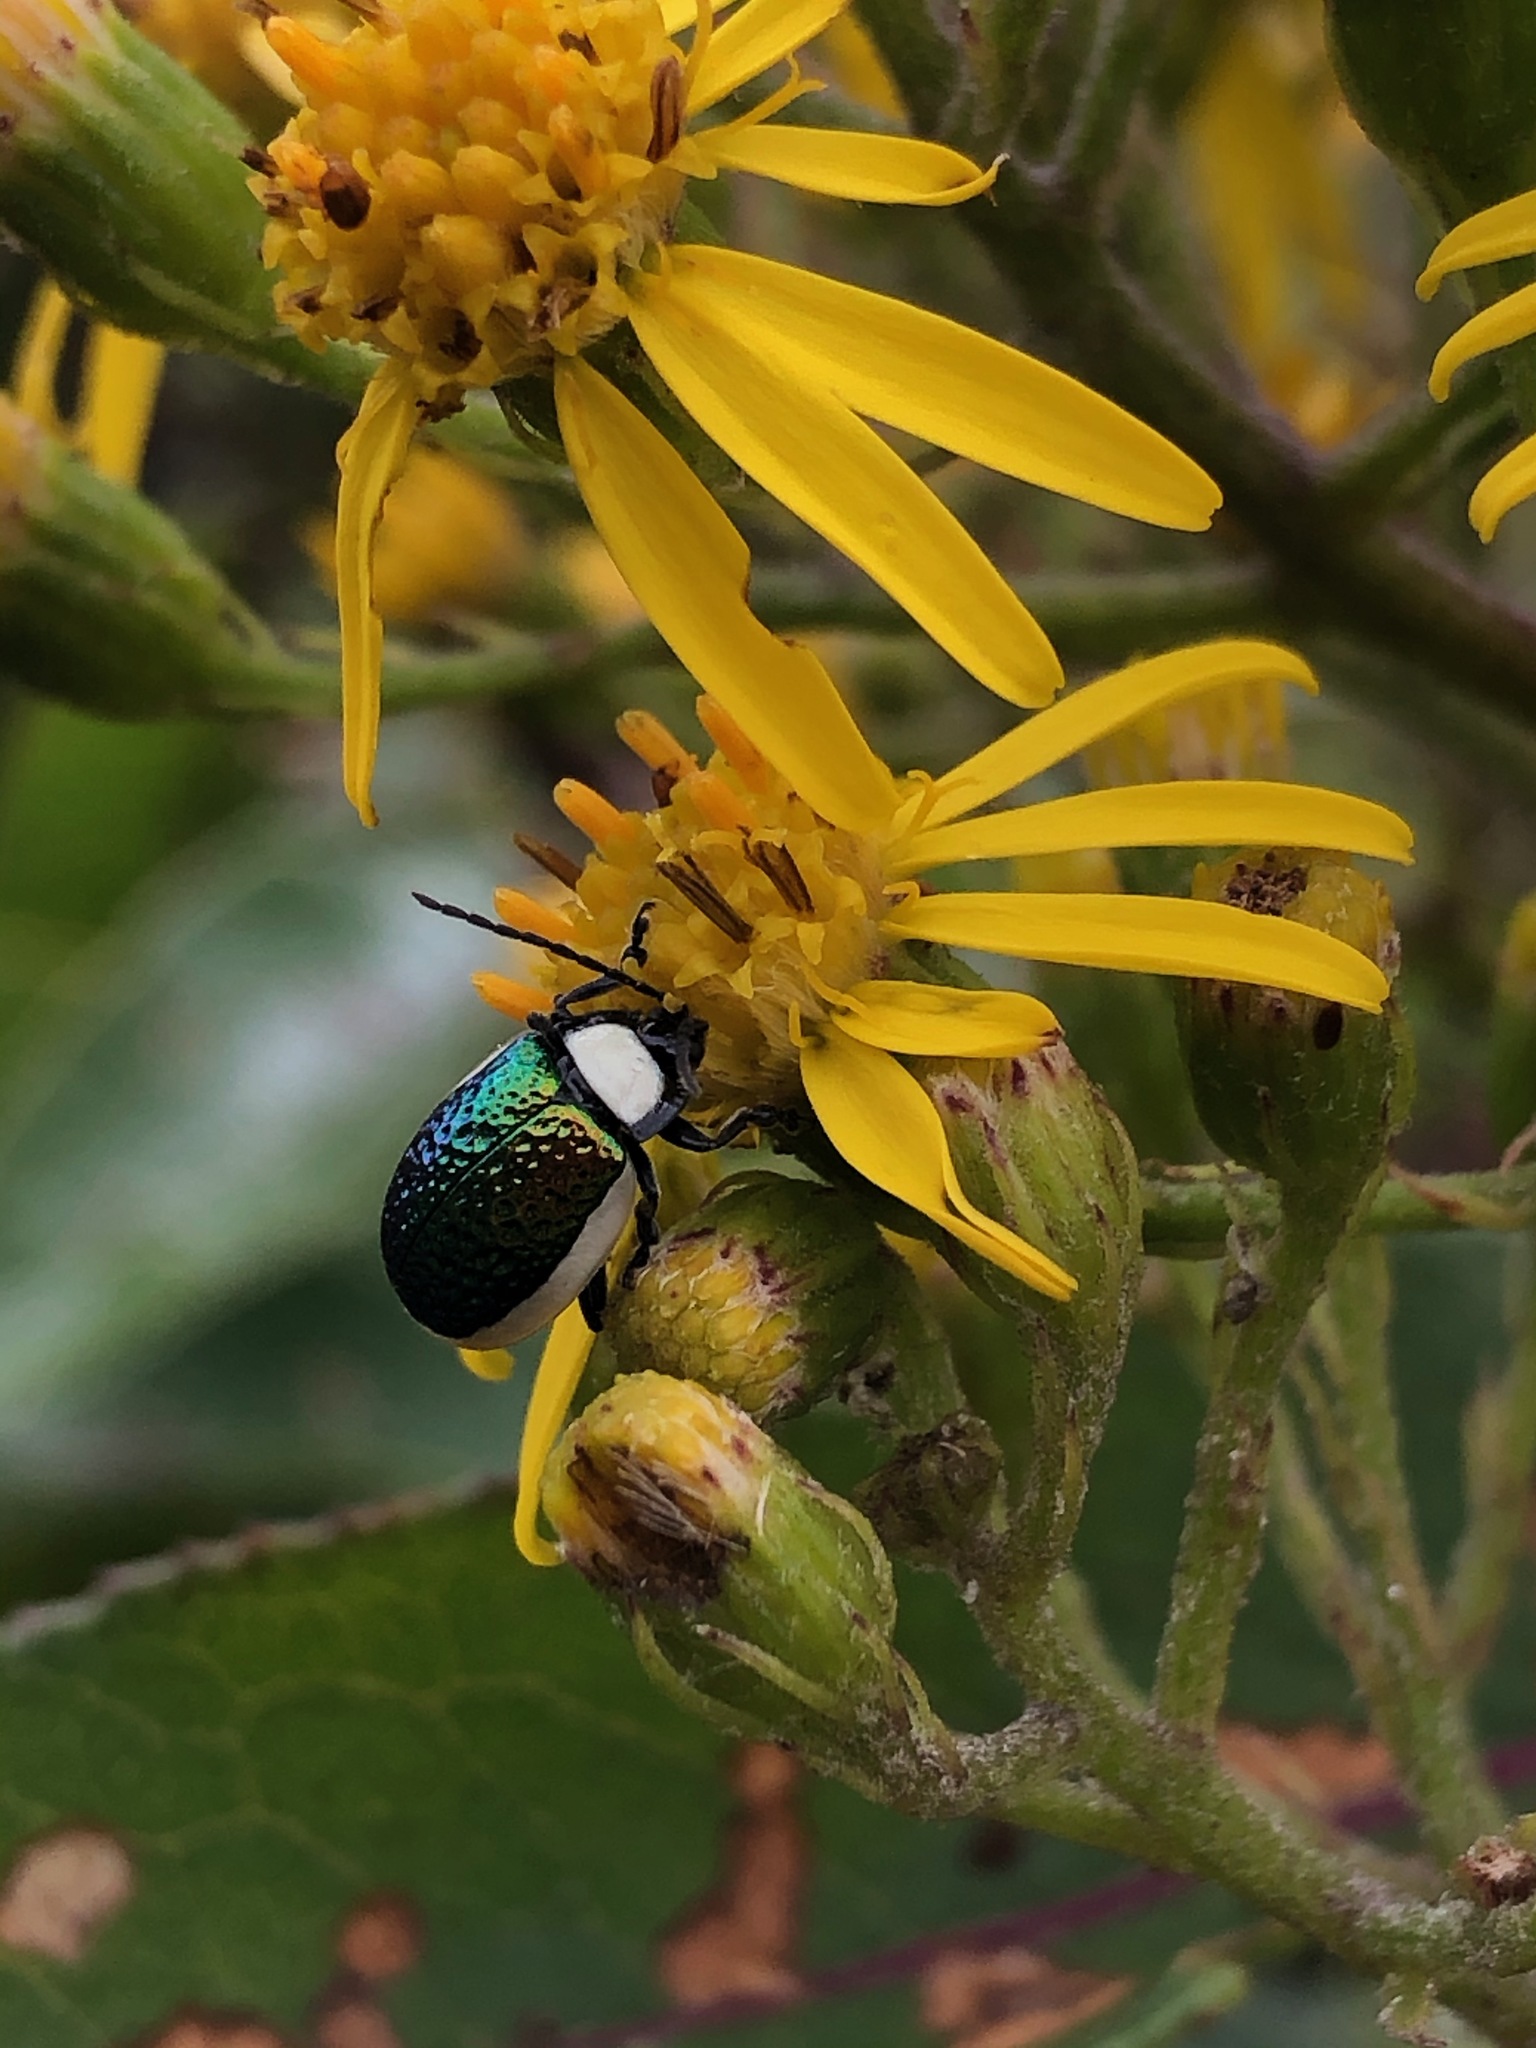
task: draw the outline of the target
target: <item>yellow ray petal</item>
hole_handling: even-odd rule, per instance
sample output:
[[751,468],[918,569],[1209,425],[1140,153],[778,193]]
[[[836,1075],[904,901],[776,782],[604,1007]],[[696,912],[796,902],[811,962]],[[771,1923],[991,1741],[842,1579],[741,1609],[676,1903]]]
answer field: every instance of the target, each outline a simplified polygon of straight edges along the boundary
[[462,1364],[477,1377],[489,1382],[502,1382],[510,1376],[514,1368],[513,1354],[504,1347],[476,1350],[458,1347],[457,1354]]
[[1308,664],[1293,650],[1262,640],[1220,639],[1181,648],[1115,670],[1063,698],[937,780],[927,821],[936,826],[984,804],[1148,712],[1224,685],[1248,681],[1289,680],[1314,693],[1319,684]]
[[55,398],[58,366],[74,310],[70,300],[50,277],[43,277],[33,293],[16,351],[13,375],[14,401],[25,416],[52,435],[62,431]]
[[[661,0],[661,14],[664,30],[669,37],[674,37],[696,24],[698,17],[698,0]],[[717,0],[712,9],[712,16],[716,18],[734,4],[734,0]]]
[[818,194],[863,202],[944,206],[956,204],[990,188],[996,177],[996,166],[983,171],[961,153],[940,145],[907,137],[837,129],[757,125],[715,135],[707,131],[696,137],[701,148],[721,167],[772,178]]
[[1485,544],[1491,540],[1508,511],[1536,494],[1536,434],[1519,443],[1495,464],[1480,481],[1469,500],[1468,513],[1472,524]]
[[561,1551],[538,1531],[538,1518],[544,1469],[563,1425],[595,1340],[578,1304],[572,1303],[554,1319],[545,1342],[525,1418],[518,1461],[518,1485],[513,1527],[515,1541],[524,1558],[536,1566],[552,1566],[561,1562]]
[[688,245],[673,251],[673,277],[706,288],[730,329],[824,384],[854,410],[1007,474],[1132,517],[1191,530],[1206,528],[1222,494],[1212,480],[1168,440],[1075,379],[988,336],[899,300],[736,250]]
[[890,770],[871,751],[826,670],[809,649],[780,640],[758,621],[745,602],[751,555],[737,530],[677,452],[620,392],[590,366],[576,358],[556,366],[556,401],[566,452],[594,523],[625,579],[681,662],[824,818],[856,830],[880,830],[896,803]]
[[814,381],[781,372],[771,357],[745,345],[717,318],[708,291],[686,278],[648,280],[631,298],[632,327],[659,372],[699,424],[748,474],[861,567],[894,597],[930,635],[981,682],[1015,704],[1043,704],[1060,688],[1063,672],[1047,638],[979,546],[931,489],[874,431]]
[[1339,939],[1283,918],[1262,916],[1231,905],[1151,896],[998,892],[925,896],[899,906],[883,921],[882,930],[896,939],[919,939],[1028,959],[1275,986],[1369,1010],[1378,1010],[1389,992],[1387,980],[1375,963]]
[[987,989],[966,989],[901,981],[870,980],[836,992],[838,1028],[861,1043],[899,1054],[970,1058],[1005,1057],[1030,1053],[1060,1029],[1056,1018],[1042,1002],[1021,992]]
[[392,358],[373,375],[355,420],[338,444],[337,459],[341,477],[336,526],[336,577],[341,639],[344,789],[366,826],[378,823],[370,794],[379,730],[383,627],[373,601],[373,560],[377,529],[387,494],[403,468],[416,423],[417,409],[409,362]]
[[74,431],[74,441],[99,475],[113,481],[133,486],[139,478],[167,352],[161,342],[99,324],[92,327],[88,338],[83,376],[83,398]]
[[1536,284],[1530,284],[1474,315],[1445,342],[1434,359],[1428,381],[1431,394],[1440,401],[1447,397],[1456,371],[1478,356],[1536,334]]
[[960,1189],[939,1112],[919,1082],[888,1053],[858,1042],[833,1025],[822,1040],[801,1050],[801,1076],[812,1108],[833,1146],[865,1179],[936,1222],[975,1253],[1054,1299],[1068,1299],[1077,1284],[1055,1262],[976,1208]]
[[692,79],[688,99],[688,113],[694,115],[711,107],[741,85],[786,58],[821,31],[843,11],[849,0],[748,0],[714,33],[708,50]]
[[916,834],[894,865],[894,873],[910,875],[946,862],[1134,846],[1230,846],[1262,843],[1325,849],[1406,862],[1412,859],[1413,834],[1405,822],[1386,807],[1349,794],[1292,783],[1233,780],[1188,781],[1092,791],[990,815],[969,818]]
[[1417,282],[1418,295],[1425,300],[1433,296],[1446,275],[1461,269],[1536,252],[1536,190],[1526,192],[1478,212],[1449,231],[1436,246]]

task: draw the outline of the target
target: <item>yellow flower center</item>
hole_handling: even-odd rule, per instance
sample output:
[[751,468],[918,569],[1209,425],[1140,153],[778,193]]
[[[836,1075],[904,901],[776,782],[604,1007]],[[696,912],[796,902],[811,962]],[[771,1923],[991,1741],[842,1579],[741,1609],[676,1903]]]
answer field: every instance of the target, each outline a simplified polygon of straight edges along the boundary
[[[581,783],[562,782],[554,794],[561,811],[591,839],[595,850],[578,873],[546,850],[523,844],[575,885],[567,918],[552,924],[548,907],[515,891],[498,892],[498,913],[510,924],[560,938],[601,959],[620,957],[642,904],[652,906],[645,944],[644,977],[674,994],[710,1027],[702,1074],[705,1116],[748,1103],[795,1100],[799,1094],[799,1041],[829,1017],[829,995],[882,973],[888,948],[877,930],[890,898],[880,847],[872,838],[828,824],[803,801],[713,702],[703,699],[699,715],[720,751],[704,766],[650,715],[633,711],[620,720],[620,735],[651,771],[659,805],[649,812],[621,811]],[[548,998],[492,975],[479,980],[487,999],[518,1014]],[[551,958],[542,969],[547,988],[566,990],[589,977]]]
[[666,234],[681,193],[684,174],[673,159],[683,136],[685,58],[666,33],[656,0],[401,0],[377,9],[340,44],[327,43],[286,15],[268,22],[268,38],[307,99],[261,162],[253,186],[270,216],[264,259],[283,273],[276,297],[280,315],[316,346],[331,338],[370,343],[412,360],[423,401],[451,408],[467,386],[487,386],[593,342],[625,315],[620,276]]

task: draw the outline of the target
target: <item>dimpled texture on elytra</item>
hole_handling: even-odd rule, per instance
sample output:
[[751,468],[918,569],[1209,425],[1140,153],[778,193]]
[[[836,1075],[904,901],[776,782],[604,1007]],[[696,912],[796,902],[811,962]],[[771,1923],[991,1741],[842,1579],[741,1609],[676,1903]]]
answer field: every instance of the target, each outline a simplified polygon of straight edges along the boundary
[[562,1100],[562,1080],[544,1044],[525,1033],[462,1082],[427,1119],[405,1152],[385,1197],[380,1235],[384,1261],[391,1282],[411,1316],[441,1336],[457,1342],[492,1327],[548,1280],[573,1248],[585,1224],[626,1169],[625,1151],[579,1107]]

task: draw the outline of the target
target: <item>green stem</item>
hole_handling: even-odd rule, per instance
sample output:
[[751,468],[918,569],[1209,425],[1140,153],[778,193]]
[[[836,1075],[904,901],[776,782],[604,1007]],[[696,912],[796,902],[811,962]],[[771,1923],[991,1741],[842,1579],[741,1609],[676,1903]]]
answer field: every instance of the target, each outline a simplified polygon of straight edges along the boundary
[[[1526,1229],[1536,1217],[1536,1162],[1506,1171],[1395,1177],[1385,1179],[1357,1227],[1368,1233],[1441,1232],[1468,1229],[1511,1231]],[[1144,1243],[1149,1254],[1178,1259],[1209,1259],[1221,1256],[1230,1225],[1229,1201],[1236,1196],[1261,1227],[1272,1227],[1279,1219],[1279,1199],[1258,1174],[1234,1168],[1204,1166],[1151,1168],[1142,1176]]]
[[1261,1552],[1274,1404],[1282,1373],[1324,1276],[1325,1263],[1338,1235],[1334,1216],[1321,1223],[1284,1212],[1256,1273],[1234,1263],[1218,1309],[1211,1394],[1197,1451],[1158,1662],[1154,1698],[1158,1712],[1171,1723],[1205,1734],[1213,1730],[1225,1688],[1233,1630]]
[[1465,1691],[1490,1655],[1507,1604],[1512,1578],[1525,1548],[1529,1493],[1536,1452],[1536,1249],[1529,1241],[1510,1246],[1513,1286],[1518,1299],[1512,1322],[1512,1350],[1502,1376],[1475,1391],[1465,1422],[1467,1521],[1442,1600],[1443,1624],[1448,1643],[1448,1665]]
[[1059,1703],[1079,1715],[1083,1758],[1105,1788],[1181,1844],[1187,1863],[1304,1932],[1359,1969],[1378,1976],[1396,1972],[1431,1977],[1445,2002],[1476,2014],[1491,2038],[1510,2044],[1528,2043],[1536,2023],[1536,1994],[1529,1985],[1494,1984],[1487,1973],[1512,1978],[1536,1965],[1536,1908],[1506,1907],[1489,1914],[1458,1898],[1428,1903],[1246,1792],[1222,1767],[1212,1744],[1159,1724],[1099,1686],[1058,1630],[1047,1608],[1021,1623],[1005,1583],[987,1583],[978,1590],[977,1617],[1002,1662],[1039,1698]]
[[1480,1834],[1497,1828],[1503,1813],[1482,1771],[1466,1713],[1465,1688],[1457,1682],[1414,1535],[1391,1391],[1386,1336],[1391,1290],[1381,1241],[1361,1239],[1344,1246],[1331,1267],[1328,1291],[1313,1313],[1313,1335],[1324,1371],[1304,1376],[1317,1443],[1335,1510],[1355,1542],[1375,1655],[1358,1675],[1371,1701],[1374,1722],[1391,1749],[1442,1862],[1448,1864]]

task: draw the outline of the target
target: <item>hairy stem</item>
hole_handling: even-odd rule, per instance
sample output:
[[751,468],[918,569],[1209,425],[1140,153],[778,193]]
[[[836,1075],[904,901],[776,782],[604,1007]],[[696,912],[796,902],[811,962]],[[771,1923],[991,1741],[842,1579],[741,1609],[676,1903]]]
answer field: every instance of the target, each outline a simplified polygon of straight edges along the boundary
[[1256,1264],[1232,1263],[1218,1304],[1211,1391],[1189,1493],[1157,1668],[1154,1701],[1160,1716],[1174,1724],[1201,1733],[1212,1732],[1225,1690],[1232,1634],[1261,1552],[1275,1401],[1281,1377],[1321,1281],[1336,1231],[1285,1214]]
[[[1504,1171],[1458,1174],[1389,1176],[1378,1189],[1356,1228],[1368,1233],[1439,1232],[1467,1229],[1510,1231],[1526,1229],[1536,1217],[1536,1163]],[[1256,1174],[1233,1167],[1157,1167],[1142,1174],[1144,1243],[1149,1254],[1178,1259],[1210,1259],[1221,1255],[1230,1222],[1229,1201],[1235,1197],[1260,1227],[1272,1227],[1279,1221],[1279,1196]]]

